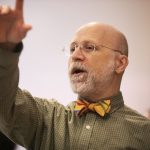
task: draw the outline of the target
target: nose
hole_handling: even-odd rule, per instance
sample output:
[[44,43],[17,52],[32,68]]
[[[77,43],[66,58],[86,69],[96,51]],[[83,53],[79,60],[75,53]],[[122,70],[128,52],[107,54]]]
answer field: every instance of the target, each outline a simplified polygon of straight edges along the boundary
[[85,59],[85,55],[83,53],[82,49],[80,47],[76,47],[75,51],[73,52],[71,56],[72,60],[77,61],[83,61]]

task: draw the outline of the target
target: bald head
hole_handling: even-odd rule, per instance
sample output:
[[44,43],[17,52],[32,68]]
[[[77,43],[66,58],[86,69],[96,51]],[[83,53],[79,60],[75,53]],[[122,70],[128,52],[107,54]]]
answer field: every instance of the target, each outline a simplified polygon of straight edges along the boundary
[[[127,59],[128,52],[128,48],[126,39],[124,35],[119,31],[110,25],[97,23],[89,23],[79,28],[72,39],[70,47],[71,51],[71,55],[69,61],[70,79],[73,90],[81,96],[86,97],[92,99],[97,99],[106,97],[117,94],[120,89],[121,80],[125,70],[128,64],[128,57]],[[84,70],[83,72],[79,73],[78,74],[78,70]],[[75,71],[73,70],[77,70],[77,72]]]
[[127,56],[128,56],[128,44],[125,35],[118,30],[112,26],[107,24],[102,24],[97,22],[93,22],[82,26],[78,29],[75,35],[76,38],[76,36],[81,37],[79,36],[83,37],[83,35],[87,37],[87,38],[90,37],[90,38],[93,37],[93,40],[97,40],[96,42],[100,43],[100,44],[110,48],[113,49],[119,50],[124,54]]

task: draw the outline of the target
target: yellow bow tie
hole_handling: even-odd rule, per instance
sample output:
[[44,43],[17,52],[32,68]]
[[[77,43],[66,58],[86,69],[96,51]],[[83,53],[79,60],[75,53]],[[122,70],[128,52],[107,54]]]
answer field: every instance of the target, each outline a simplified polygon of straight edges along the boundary
[[109,100],[104,100],[94,103],[90,103],[84,100],[77,100],[76,103],[75,107],[75,111],[78,115],[79,117],[83,115],[83,114],[88,112],[89,111],[97,112],[101,117],[103,117],[107,114],[109,113],[111,107],[110,103],[111,105],[111,101],[108,99]]

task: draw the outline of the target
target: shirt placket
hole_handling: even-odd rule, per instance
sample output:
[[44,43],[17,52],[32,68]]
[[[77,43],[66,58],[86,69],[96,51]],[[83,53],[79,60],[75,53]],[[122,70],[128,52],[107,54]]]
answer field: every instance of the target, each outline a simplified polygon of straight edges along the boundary
[[91,136],[93,129],[96,119],[96,115],[93,113],[88,113],[86,116],[83,126],[82,131],[80,134],[80,137],[78,145],[78,149],[81,149],[82,147],[82,150],[88,150],[89,145],[91,137]]

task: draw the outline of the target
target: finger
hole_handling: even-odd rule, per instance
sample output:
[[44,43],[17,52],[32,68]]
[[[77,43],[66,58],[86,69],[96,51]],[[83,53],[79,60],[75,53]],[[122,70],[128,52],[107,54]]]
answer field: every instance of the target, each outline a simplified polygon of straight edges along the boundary
[[26,36],[28,31],[32,29],[32,26],[27,24],[25,24],[21,27],[23,28],[20,28],[20,38],[22,38],[22,39]]
[[28,31],[32,29],[32,26],[28,24],[24,24],[23,28],[24,26],[24,30]]
[[23,6],[24,0],[16,0],[16,7],[15,5],[16,10],[21,11],[19,12],[23,12]]
[[3,14],[8,14],[11,10],[11,8],[10,7],[6,5],[2,5],[1,7],[0,5],[0,13]]

